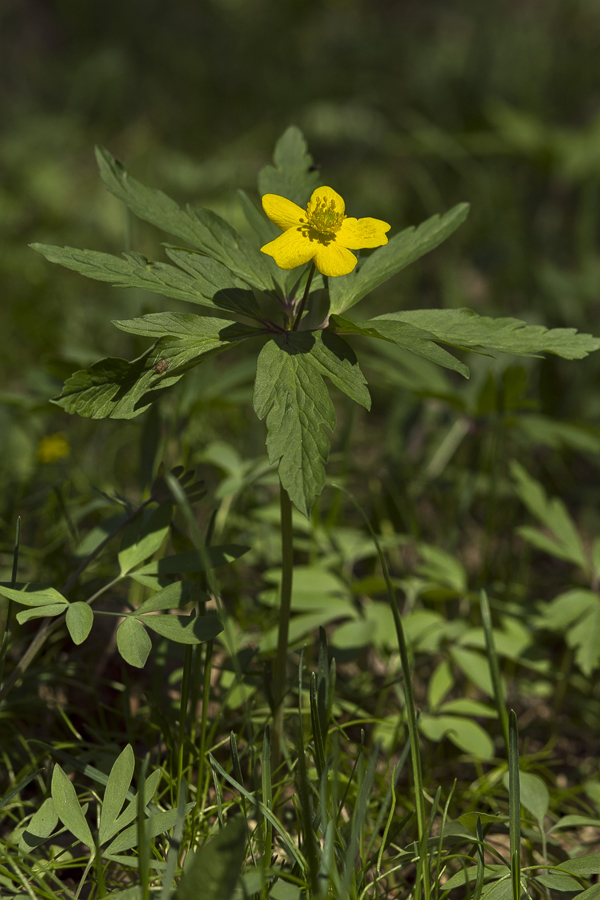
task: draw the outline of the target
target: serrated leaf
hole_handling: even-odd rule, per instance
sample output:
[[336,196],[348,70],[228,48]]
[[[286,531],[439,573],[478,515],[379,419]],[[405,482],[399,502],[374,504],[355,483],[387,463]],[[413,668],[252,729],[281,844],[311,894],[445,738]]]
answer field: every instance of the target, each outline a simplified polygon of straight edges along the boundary
[[352,350],[336,335],[305,331],[287,333],[268,342],[262,349],[258,361],[254,395],[254,408],[260,420],[267,416],[267,449],[271,464],[279,463],[279,476],[292,501],[305,516],[325,484],[325,466],[329,450],[329,442],[322,425],[333,431],[336,424],[334,406],[321,376],[327,375],[337,387],[369,409],[370,401],[366,383]]
[[215,615],[195,616],[196,617],[163,614],[165,615],[147,615],[138,619],[147,627],[164,637],[175,642],[185,644],[198,644],[213,639],[223,631],[224,627],[219,617]]
[[54,766],[51,788],[51,794],[54,801],[56,813],[63,824],[75,837],[93,851],[94,843],[92,835],[80,805],[73,785],[58,763]]
[[563,631],[566,627],[579,618],[586,611],[598,603],[598,595],[591,591],[582,589],[573,589],[559,595],[550,603],[543,606],[540,614],[534,622],[537,626],[551,630]]
[[210,597],[194,582],[188,580],[173,583],[164,588],[142,603],[136,610],[136,615],[168,609],[181,608],[191,603],[206,602]]
[[[101,252],[33,243],[29,245],[51,262],[62,265],[89,278],[110,283],[117,288],[140,288],[148,291],[210,308],[240,312],[251,314],[251,304],[256,305],[253,294],[245,283],[234,275],[223,265],[196,252],[168,248],[167,253],[182,268],[177,268],[166,263],[150,261],[140,253],[130,252],[124,253],[122,258]],[[194,261],[192,266],[189,261],[191,257]]]
[[45,800],[29,822],[19,841],[19,850],[22,852],[30,852],[46,840],[52,834],[58,823],[58,817],[54,800],[50,797]]
[[230,544],[225,544],[206,548],[205,552],[201,553],[197,550],[192,550],[155,560],[129,574],[135,579],[138,575],[168,575],[184,573],[205,571],[207,561],[212,568],[230,563],[247,553],[250,548],[242,545]]
[[[76,372],[66,381],[60,396],[52,401],[69,412],[92,418],[133,418],[145,411],[167,388],[178,382],[184,373],[209,357],[227,349],[235,342],[256,333],[252,328],[240,333],[240,327],[229,320],[201,317],[190,314],[186,321],[189,328],[185,337],[180,334],[160,338],[138,358],[130,362],[120,358],[107,358],[94,363],[90,368]],[[142,321],[132,320],[117,322],[119,328],[136,333],[146,333],[165,317],[172,323],[174,314],[159,313],[140,317]],[[167,364],[166,368],[156,368],[159,361]]]
[[94,615],[92,610],[88,604],[82,601],[69,604],[66,613],[66,625],[73,642],[78,645],[84,642],[90,633],[93,623]]
[[308,153],[306,141],[300,129],[290,125],[278,140],[275,146],[273,159],[275,166],[267,165],[258,173],[258,189],[261,196],[267,193],[278,194],[303,207],[306,206],[312,192],[320,183],[319,171],[312,169],[314,158]]
[[151,640],[142,624],[135,617],[127,617],[119,626],[116,633],[117,645],[119,651],[124,660],[131,665],[138,668],[143,668],[146,662],[152,647]]
[[147,187],[129,176],[125,168],[105,149],[96,147],[96,156],[101,176],[111,193],[127,205],[135,215],[161,229],[186,241],[207,256],[216,260],[231,270],[246,282],[262,290],[269,290],[272,286],[270,271],[263,256],[228,223],[215,213],[209,210],[189,206],[184,212],[174,201],[161,191]]
[[420,328],[401,322],[397,322],[390,319],[372,319],[360,324],[355,323],[341,316],[333,315],[330,318],[330,327],[340,334],[355,334],[387,341],[418,356],[429,360],[444,367],[458,372],[468,379],[470,375],[468,367],[454,356],[433,342],[434,335]]
[[544,353],[552,353],[567,359],[580,359],[600,348],[600,339],[586,334],[578,334],[576,329],[549,329],[541,325],[528,325],[519,319],[482,317],[468,308],[453,309],[423,309],[386,314],[369,321],[371,325],[381,320],[403,322],[429,331],[437,341],[461,348],[489,352],[500,352],[523,356],[534,356]]
[[144,510],[147,515],[139,516],[124,532],[118,559],[122,576],[126,574],[137,565],[155,553],[161,546],[169,531],[172,513],[172,505],[169,501],[161,504],[151,511]]
[[375,250],[358,269],[348,275],[335,278],[330,280],[331,303],[330,314],[340,314],[349,309],[376,287],[422,256],[431,251],[449,237],[466,218],[470,205],[462,202],[443,215],[434,215],[416,228],[410,227],[391,238],[386,245]]
[[246,824],[241,816],[230,820],[222,831],[214,838],[206,843],[197,851],[190,867],[185,871],[174,896],[174,900],[199,900],[199,885],[202,885],[202,900],[231,900],[245,856],[246,838]]
[[[261,246],[278,237],[281,233],[275,224],[260,210],[256,206],[244,190],[238,189],[237,194],[246,219],[248,223],[256,233],[259,239]],[[273,265],[276,265],[273,260]]]
[[[153,814],[144,821],[144,837],[149,840],[163,833],[173,827],[177,819],[177,808]],[[109,858],[114,854],[119,853],[137,846],[138,840],[138,825],[136,823],[120,833],[102,853]],[[186,814],[194,807],[194,803],[188,803],[186,807]]]
[[103,799],[99,830],[99,843],[103,844],[112,837],[119,830],[116,824],[127,795],[133,777],[135,760],[132,746],[128,744],[114,762],[110,772]]
[[14,587],[10,587],[5,583],[0,583],[0,594],[22,605],[30,607],[40,607],[61,604],[65,606],[68,605],[67,599],[55,589],[51,587],[43,587],[37,584],[31,583],[24,583]]

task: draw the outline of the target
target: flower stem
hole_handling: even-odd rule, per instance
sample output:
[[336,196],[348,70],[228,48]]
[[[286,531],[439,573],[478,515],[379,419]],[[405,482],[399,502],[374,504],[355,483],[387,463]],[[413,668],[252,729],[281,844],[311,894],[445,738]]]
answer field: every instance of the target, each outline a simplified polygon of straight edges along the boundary
[[293,331],[297,330],[301,320],[308,297],[310,288],[315,270],[314,261],[311,266],[304,293],[299,309],[292,326]]
[[283,732],[286,678],[287,651],[292,592],[293,564],[292,504],[287,492],[280,481],[281,530],[282,552],[282,573],[278,641],[275,664],[274,677],[274,716],[272,748],[272,771],[276,770],[280,761]]

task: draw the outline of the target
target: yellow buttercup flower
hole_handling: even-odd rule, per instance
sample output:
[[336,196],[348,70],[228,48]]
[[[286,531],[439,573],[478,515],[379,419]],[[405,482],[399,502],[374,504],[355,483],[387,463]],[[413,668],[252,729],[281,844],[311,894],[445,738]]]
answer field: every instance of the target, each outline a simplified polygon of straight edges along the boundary
[[357,257],[350,251],[363,248],[373,248],[387,244],[386,232],[392,227],[382,220],[371,218],[350,218],[345,215],[345,204],[343,198],[330,187],[320,187],[314,191],[305,210],[288,199],[275,194],[265,194],[261,201],[266,214],[284,233],[260,249],[272,257],[282,269],[291,269],[313,260],[317,269],[325,276],[340,276],[350,273],[357,264]]
[[37,449],[37,462],[44,464],[51,464],[69,455],[70,451],[69,443],[63,434],[59,433],[55,433],[46,436],[40,440]]

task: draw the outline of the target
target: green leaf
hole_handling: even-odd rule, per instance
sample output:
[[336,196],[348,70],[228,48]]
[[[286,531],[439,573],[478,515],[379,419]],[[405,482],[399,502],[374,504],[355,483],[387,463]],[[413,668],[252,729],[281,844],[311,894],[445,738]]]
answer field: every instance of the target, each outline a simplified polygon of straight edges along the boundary
[[575,900],[600,900],[600,883],[596,883],[582,892],[576,895]]
[[560,863],[560,868],[572,874],[585,877],[596,874],[600,874],[600,852],[595,852],[582,857],[571,859]]
[[31,819],[28,824],[19,841],[19,850],[22,852],[30,852],[50,837],[58,823],[58,816],[55,803],[52,798],[47,798]]
[[486,718],[497,718],[497,711],[493,707],[470,698],[465,697],[452,699],[441,704],[439,708],[439,713],[448,713]]
[[161,330],[161,325],[167,320],[175,327],[186,328],[184,337],[182,329],[177,334],[161,337],[137,359],[130,362],[120,358],[107,358],[94,363],[89,369],[77,371],[66,381],[61,395],[52,401],[69,412],[92,418],[132,418],[144,412],[166,389],[179,381],[183,374],[209,357],[230,347],[232,343],[256,333],[253,329],[244,329],[228,320],[202,317],[191,314],[168,314],[160,313],[116,323],[123,330],[142,334],[154,333],[151,329]]
[[168,248],[167,253],[182,268],[177,268],[165,263],[149,261],[143,254],[132,252],[123,253],[123,258],[101,252],[33,243],[29,245],[51,262],[62,265],[93,279],[111,283],[114,287],[123,288],[133,287],[214,309],[225,309],[251,315],[256,308],[256,302],[246,283],[236,277],[223,265],[196,252]]
[[[477,874],[477,866],[472,866],[457,873],[444,883],[444,891],[449,890],[460,886],[464,886],[467,882],[475,881]],[[485,864],[484,882],[494,881],[507,875],[509,871],[506,866],[497,864]],[[484,819],[488,820],[493,817],[482,814],[482,823],[485,824]],[[460,817],[460,821],[466,817]]]
[[597,600],[596,604],[588,610],[578,623],[568,631],[566,637],[567,645],[575,649],[575,661],[585,676],[589,676],[600,666],[600,600]]
[[267,193],[280,195],[303,207],[307,204],[313,191],[320,183],[319,172],[313,168],[313,157],[308,153],[306,141],[300,129],[291,125],[276,142],[273,159],[276,166],[266,165],[258,174],[258,189],[261,196]]
[[[144,837],[149,840],[163,833],[173,827],[177,819],[177,809],[172,809],[153,814],[144,821]],[[119,834],[114,841],[102,853],[109,858],[113,855],[137,846],[138,840],[138,826],[137,822]],[[186,807],[186,814],[194,807],[194,803],[188,803]]]
[[334,407],[322,378],[325,374],[341,390],[366,408],[370,408],[370,399],[364,378],[351,348],[337,336],[320,331],[312,332],[287,332],[268,342],[262,349],[258,361],[254,395],[254,408],[260,420],[267,416],[267,449],[271,464],[279,463],[279,476],[292,501],[300,511],[306,515],[325,484],[325,464],[328,458],[329,442],[322,425],[333,431],[336,424]]
[[535,876],[535,881],[545,887],[555,891],[570,892],[580,891],[581,887],[580,883],[570,876],[555,872],[549,872],[546,874]]
[[[520,793],[520,800],[521,804],[536,820],[542,829],[544,819],[548,811],[550,798],[548,789],[545,783],[539,776],[534,773],[519,771]],[[509,773],[505,772],[503,778],[503,783],[507,790],[509,789]]]
[[558,595],[551,603],[542,606],[541,613],[535,620],[535,624],[540,627],[555,631],[564,632],[567,626],[577,620],[587,611],[598,603],[598,595],[591,591],[577,588]]
[[73,785],[58,763],[54,767],[51,786],[51,794],[55,804],[56,814],[65,827],[80,841],[93,851],[94,843],[92,835],[80,805]]
[[[110,829],[111,836],[132,823],[137,815],[138,793],[136,793],[132,799],[127,805],[122,813],[114,822]],[[150,803],[158,787],[162,773],[162,769],[156,769],[146,780],[144,786],[144,808]]]
[[454,356],[433,342],[434,335],[424,330],[408,324],[391,320],[371,319],[364,323],[358,324],[338,315],[331,315],[329,327],[342,334],[355,334],[388,341],[416,355],[458,372],[468,379],[470,373],[468,367]]
[[23,611],[17,613],[16,618],[19,624],[23,624],[28,621],[34,619],[54,616],[64,613],[66,608],[65,604],[51,604]]
[[552,353],[567,359],[580,359],[600,348],[600,339],[584,334],[578,334],[575,328],[547,330],[543,325],[528,325],[519,319],[482,317],[469,308],[454,309],[423,309],[393,313],[377,317],[368,323],[372,325],[383,320],[407,323],[430,332],[435,340],[464,349],[505,353],[523,356],[535,356],[545,352]]
[[349,309],[376,287],[446,240],[466,218],[470,205],[462,202],[443,215],[434,215],[416,228],[410,227],[391,238],[386,245],[375,250],[358,269],[348,275],[330,279],[331,304],[330,314],[339,314]]
[[135,760],[132,746],[128,744],[114,762],[110,772],[103,799],[99,830],[99,843],[103,844],[115,835],[119,829],[116,824],[130,787],[133,776]]
[[488,661],[486,657],[479,653],[459,647],[454,646],[450,648],[450,654],[454,662],[473,683],[491,697],[495,696],[490,674]]
[[73,642],[78,645],[84,642],[90,633],[93,623],[94,615],[92,610],[88,604],[82,601],[69,604],[66,613],[66,625]]
[[131,523],[124,533],[118,558],[121,574],[124,575],[157,551],[161,546],[169,531],[172,514],[172,505],[169,501],[161,504],[151,511],[146,509],[143,514]]
[[446,737],[460,749],[480,759],[491,759],[494,755],[494,745],[488,734],[479,724],[468,719],[457,716],[431,716],[424,713],[419,719],[419,728],[426,737],[434,741],[439,741]]
[[567,815],[560,818],[548,831],[548,834],[557,830],[568,829],[591,826],[592,827],[600,827],[600,819],[596,819],[578,815]]
[[204,553],[194,550],[187,551],[150,562],[130,574],[130,577],[135,578],[140,575],[168,575],[184,573],[205,571],[205,563],[206,559],[212,568],[230,563],[248,552],[249,547],[233,544],[225,544],[206,548]]
[[195,854],[192,864],[186,869],[174,896],[174,900],[198,900],[201,891],[202,900],[231,900],[245,858],[246,836],[246,824],[241,816],[230,820],[222,831],[213,839],[204,844]]
[[517,461],[513,460],[510,465],[511,473],[516,483],[516,492],[521,500],[529,510],[542,524],[544,528],[552,532],[552,536],[531,527],[520,528],[519,533],[527,540],[539,548],[557,557],[574,563],[587,572],[589,567],[582,541],[564,504],[559,498],[548,498],[542,485],[531,477]]
[[31,583],[24,583],[14,587],[9,587],[7,583],[0,583],[0,594],[24,606],[35,607],[42,607],[48,605],[56,605],[61,604],[64,606],[68,605],[67,599],[55,589],[51,587],[43,587],[37,584]]
[[167,639],[184,644],[198,644],[213,639],[223,631],[224,627],[219,617],[215,615],[195,616],[196,617],[173,615],[148,615],[138,619],[144,625]]
[[[507,821],[508,817],[473,811],[459,816],[458,821],[474,834],[477,832],[477,824],[478,818],[483,826],[490,824],[502,824]],[[504,870],[499,874],[505,874],[506,870],[503,866],[498,868]],[[446,882],[445,888],[448,886]]]
[[451,667],[447,660],[443,660],[436,668],[429,679],[427,691],[428,705],[431,711],[436,709],[454,685],[454,678]]
[[179,581],[169,585],[156,593],[137,608],[136,615],[149,612],[183,607],[189,604],[209,600],[208,596],[195,582],[188,581]]
[[111,193],[123,202],[140,218],[171,234],[181,238],[200,250],[203,254],[220,262],[246,282],[262,290],[272,289],[270,270],[263,255],[248,242],[228,223],[214,212],[190,206],[184,211],[170,198],[162,192],[145,186],[129,176],[125,168],[104,148],[96,148],[96,156],[101,176]]
[[[262,246],[282,234],[275,224],[267,217],[265,213],[257,208],[245,191],[238,189],[237,194],[246,219],[257,235]],[[283,273],[283,271],[276,267],[279,271]]]
[[152,647],[151,641],[144,626],[134,617],[127,617],[118,628],[116,634],[118,650],[125,661],[131,665],[139,668],[143,668],[146,662]]

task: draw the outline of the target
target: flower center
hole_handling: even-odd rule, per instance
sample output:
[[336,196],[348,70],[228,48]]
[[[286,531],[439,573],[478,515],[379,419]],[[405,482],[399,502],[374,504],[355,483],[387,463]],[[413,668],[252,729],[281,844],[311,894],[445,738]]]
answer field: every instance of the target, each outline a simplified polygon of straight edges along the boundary
[[324,234],[334,234],[339,230],[345,217],[345,215],[337,210],[334,198],[328,204],[326,200],[317,197],[314,202],[310,200],[307,206],[307,213],[308,223],[317,231]]

